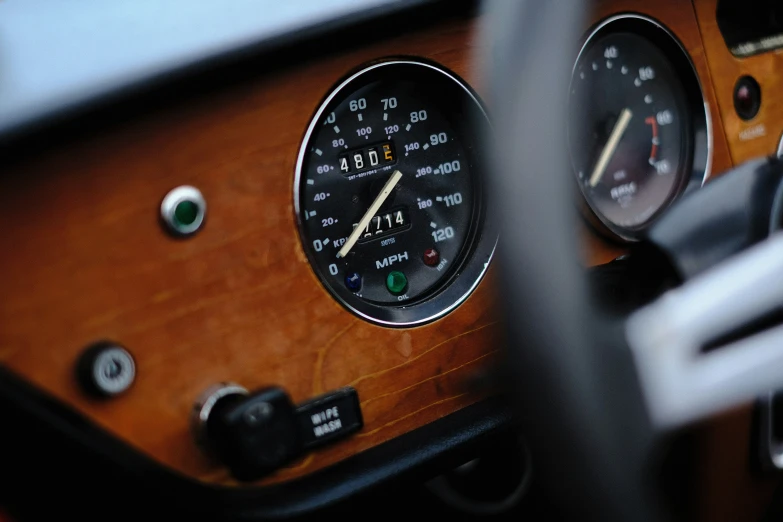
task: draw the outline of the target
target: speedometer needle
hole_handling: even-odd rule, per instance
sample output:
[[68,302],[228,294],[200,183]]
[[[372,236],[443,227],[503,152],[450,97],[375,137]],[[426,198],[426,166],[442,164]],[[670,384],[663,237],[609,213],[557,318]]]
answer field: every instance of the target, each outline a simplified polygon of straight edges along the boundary
[[337,258],[345,257],[357,241],[365,228],[392,191],[402,177],[402,173],[398,170],[395,170],[390,178],[386,183],[379,194],[370,206],[342,247],[337,254]]
[[624,108],[621,114],[595,166],[589,179],[589,185],[594,188],[601,179],[609,162],[614,154],[619,143],[630,122],[633,115],[631,109]]

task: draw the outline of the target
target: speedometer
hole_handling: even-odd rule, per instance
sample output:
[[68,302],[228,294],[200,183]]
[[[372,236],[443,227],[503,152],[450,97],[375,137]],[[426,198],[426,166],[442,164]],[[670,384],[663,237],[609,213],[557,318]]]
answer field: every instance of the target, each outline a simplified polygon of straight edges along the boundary
[[708,151],[707,114],[698,78],[687,54],[673,35],[655,21],[636,15],[621,15],[600,24],[586,40],[575,65],[571,85],[570,151],[578,183],[596,224],[624,239],[634,240],[678,197],[690,187],[699,187],[705,175]]
[[394,326],[419,324],[440,317],[460,304],[476,286],[487,268],[497,238],[487,225],[480,170],[482,163],[480,142],[489,124],[475,93],[456,75],[431,63],[407,60],[381,62],[365,67],[338,85],[326,98],[309,127],[298,158],[295,183],[295,205],[303,247],[319,279],[340,303],[361,317],[380,324]]

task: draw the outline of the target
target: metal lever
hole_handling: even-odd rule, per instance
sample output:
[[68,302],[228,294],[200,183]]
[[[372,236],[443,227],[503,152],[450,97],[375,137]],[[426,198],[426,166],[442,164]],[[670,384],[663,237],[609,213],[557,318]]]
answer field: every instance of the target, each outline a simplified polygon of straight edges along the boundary
[[775,326],[724,345],[707,353],[703,353],[704,347],[717,338],[728,335],[776,310],[783,304],[783,234],[775,234],[769,239],[698,275],[680,287],[669,291],[651,304],[632,314],[626,324],[626,337],[633,354],[651,419],[658,429],[672,428],[767,394],[769,389],[783,389],[783,325]]

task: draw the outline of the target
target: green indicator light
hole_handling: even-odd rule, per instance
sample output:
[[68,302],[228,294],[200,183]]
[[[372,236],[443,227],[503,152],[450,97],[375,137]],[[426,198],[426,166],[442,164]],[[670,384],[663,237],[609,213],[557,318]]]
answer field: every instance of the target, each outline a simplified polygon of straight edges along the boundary
[[406,288],[408,283],[407,278],[403,272],[397,271],[393,271],[389,273],[386,279],[386,285],[389,292],[395,295],[402,295]]
[[183,185],[173,189],[166,194],[161,203],[160,212],[161,222],[166,228],[169,233],[179,237],[189,236],[197,232],[202,226],[205,218],[207,207],[206,201],[200,191],[193,186]]
[[190,226],[196,221],[199,211],[199,206],[194,202],[189,200],[185,200],[178,203],[175,208],[174,213],[175,222],[181,226]]

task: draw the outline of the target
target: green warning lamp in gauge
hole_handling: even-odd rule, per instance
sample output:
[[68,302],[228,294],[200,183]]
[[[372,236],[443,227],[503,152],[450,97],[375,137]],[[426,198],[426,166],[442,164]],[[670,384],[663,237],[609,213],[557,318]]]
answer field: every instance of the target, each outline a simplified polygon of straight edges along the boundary
[[399,271],[393,271],[388,274],[386,280],[386,284],[388,291],[394,295],[402,295],[405,291],[408,284],[407,278],[403,272]]

